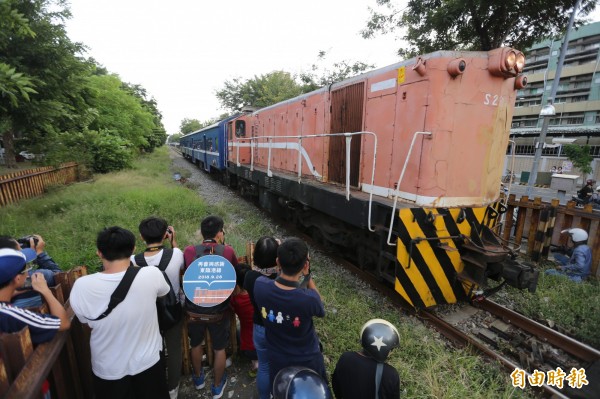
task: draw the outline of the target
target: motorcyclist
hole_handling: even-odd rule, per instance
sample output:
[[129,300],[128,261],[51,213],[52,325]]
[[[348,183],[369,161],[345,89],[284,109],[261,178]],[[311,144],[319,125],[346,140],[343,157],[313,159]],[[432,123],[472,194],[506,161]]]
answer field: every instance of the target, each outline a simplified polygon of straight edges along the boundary
[[590,201],[593,191],[593,180],[589,179],[588,179],[585,186],[580,190],[577,193],[578,198],[584,202],[582,203],[587,203]]
[[587,245],[588,233],[584,230],[580,228],[572,228],[561,231],[560,233],[569,235],[574,245],[572,253],[568,256],[558,253],[553,254],[555,259],[560,265],[553,269],[546,270],[546,275],[564,275],[576,282],[581,282],[591,275],[591,271],[592,255],[590,247]]

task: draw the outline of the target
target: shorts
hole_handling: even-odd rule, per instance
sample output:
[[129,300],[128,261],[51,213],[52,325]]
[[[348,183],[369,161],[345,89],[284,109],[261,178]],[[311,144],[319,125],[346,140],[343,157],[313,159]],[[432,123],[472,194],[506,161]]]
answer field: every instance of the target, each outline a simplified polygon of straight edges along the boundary
[[190,346],[193,348],[201,344],[204,339],[205,331],[208,328],[212,342],[213,350],[221,350],[225,349],[229,341],[230,325],[230,317],[226,314],[219,322],[213,323],[192,322],[188,323],[188,335],[190,339]]

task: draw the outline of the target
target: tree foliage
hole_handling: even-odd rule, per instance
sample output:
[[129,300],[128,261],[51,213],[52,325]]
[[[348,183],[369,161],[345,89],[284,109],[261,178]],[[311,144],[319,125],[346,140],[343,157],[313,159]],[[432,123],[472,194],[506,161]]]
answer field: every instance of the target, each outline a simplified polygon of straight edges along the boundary
[[[142,86],[122,82],[118,76],[111,74],[92,59],[84,59],[85,45],[70,41],[63,24],[70,16],[67,0],[0,0],[0,131],[6,151],[7,167],[14,159],[13,146],[39,153],[44,152],[49,163],[77,159],[91,164],[104,157],[99,153],[106,150],[112,162],[116,154],[132,153],[123,158],[123,162],[113,162],[120,167],[129,165],[131,156],[137,151],[151,151],[165,142],[166,135],[157,103]],[[93,157],[80,156],[77,150],[86,148]],[[94,169],[99,172],[111,169],[96,162]]]
[[[394,0],[375,0],[378,10],[370,9],[371,16],[361,33],[363,37],[369,38],[379,34],[402,32],[402,37],[409,45],[398,50],[399,55],[407,57],[439,50],[489,50],[503,46],[509,46],[524,50],[537,42],[549,37],[561,35],[568,22],[571,11],[577,0],[510,1],[500,0],[410,0],[405,8],[402,2]],[[582,0],[577,21],[582,22],[582,18],[589,14],[597,4],[597,0]]]
[[201,122],[199,120],[195,119],[190,119],[186,118],[184,119],[183,119],[180,125],[180,133],[182,133],[182,135],[190,133],[199,130],[202,126]]
[[282,71],[273,71],[250,79],[244,80],[240,78],[235,78],[230,81],[225,81],[223,89],[217,91],[216,95],[220,102],[223,108],[236,112],[240,111],[246,106],[252,106],[262,108],[293,97],[302,94],[302,88],[294,79],[290,73]]
[[217,91],[216,95],[224,109],[237,113],[247,106],[262,108],[315,90],[358,74],[374,66],[361,62],[353,62],[345,60],[333,63],[332,67],[324,67],[326,52],[320,50],[317,63],[312,64],[309,72],[303,72],[296,76],[284,71],[275,71],[248,79],[236,78],[225,82],[223,88]]
[[573,164],[577,168],[582,172],[585,181],[585,175],[593,172],[591,165],[593,158],[590,152],[591,149],[589,145],[583,145],[583,146],[572,144],[568,144],[562,147],[568,158]]

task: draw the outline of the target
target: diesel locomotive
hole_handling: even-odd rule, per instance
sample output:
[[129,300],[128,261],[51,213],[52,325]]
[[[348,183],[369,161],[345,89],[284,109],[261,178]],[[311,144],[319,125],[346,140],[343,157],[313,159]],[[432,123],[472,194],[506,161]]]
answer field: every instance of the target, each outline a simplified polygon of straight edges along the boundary
[[499,187],[517,90],[526,86],[526,78],[521,74],[525,61],[523,53],[513,48],[500,48],[485,52],[438,51],[365,73],[259,110],[236,115],[181,138],[180,147],[184,156],[208,172],[218,173],[226,184],[256,198],[262,207],[277,215],[293,221],[316,240],[336,249],[358,265],[392,284],[404,300],[417,309],[466,300],[497,289],[505,284],[534,292],[537,282],[537,271],[520,261],[494,231],[505,208],[499,198]]

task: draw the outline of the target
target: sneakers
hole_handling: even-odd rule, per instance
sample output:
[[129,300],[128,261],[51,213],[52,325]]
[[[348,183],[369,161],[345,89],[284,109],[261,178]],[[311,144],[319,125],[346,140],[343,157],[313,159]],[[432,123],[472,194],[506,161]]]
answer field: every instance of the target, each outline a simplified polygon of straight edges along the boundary
[[213,399],[218,399],[222,397],[224,393],[226,385],[227,385],[227,375],[226,371],[223,375],[221,383],[219,387],[215,387],[214,385],[211,386],[212,396],[213,394]]
[[179,386],[178,386],[174,389],[169,391],[169,393],[170,399],[176,399],[178,398],[178,394]]
[[205,375],[203,371],[202,372],[200,376],[196,376],[194,370],[192,370],[192,378],[194,385],[197,390],[199,390],[205,387]]

